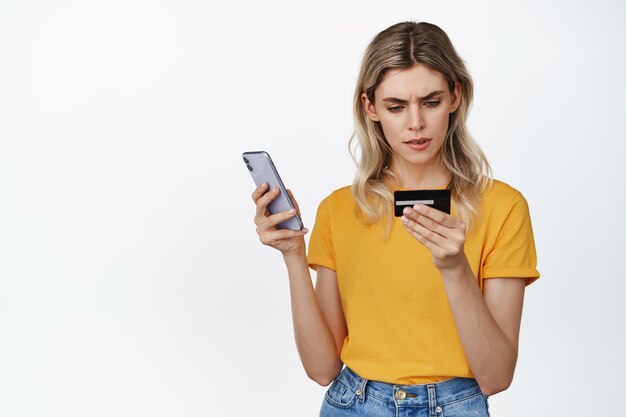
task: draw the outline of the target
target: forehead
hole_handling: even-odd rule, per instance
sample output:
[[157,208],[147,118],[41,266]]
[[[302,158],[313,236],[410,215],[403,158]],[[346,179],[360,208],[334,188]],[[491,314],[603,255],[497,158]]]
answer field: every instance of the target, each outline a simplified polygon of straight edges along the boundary
[[384,76],[382,81],[375,91],[379,97],[379,93],[396,97],[412,95],[420,97],[424,96],[435,90],[441,90],[448,91],[446,79],[441,72],[434,70],[423,64],[418,64],[408,69],[392,69],[387,71]]

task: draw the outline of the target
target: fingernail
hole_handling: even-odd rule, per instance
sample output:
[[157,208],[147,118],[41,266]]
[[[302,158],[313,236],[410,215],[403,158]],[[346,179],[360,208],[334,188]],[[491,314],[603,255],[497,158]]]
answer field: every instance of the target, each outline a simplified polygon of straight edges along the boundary
[[264,181],[261,185],[261,188],[265,188],[267,185],[266,181],[265,183]]
[[419,204],[415,204],[413,208],[417,211],[419,211],[421,209],[421,205]]
[[293,214],[297,211],[294,209],[290,209],[289,212],[289,214]]
[[405,207],[403,211],[404,214],[410,214],[410,209],[409,207]]
[[408,218],[404,216],[401,216],[401,221],[406,222],[408,222]]
[[303,228],[301,231],[304,233],[307,233],[308,231],[308,229],[307,228]]

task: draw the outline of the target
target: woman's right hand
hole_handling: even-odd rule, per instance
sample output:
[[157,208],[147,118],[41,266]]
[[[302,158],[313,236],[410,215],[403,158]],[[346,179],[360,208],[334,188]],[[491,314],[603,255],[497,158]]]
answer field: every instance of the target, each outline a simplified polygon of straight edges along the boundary
[[296,208],[291,210],[286,210],[282,212],[270,215],[268,208],[269,203],[275,199],[281,191],[277,188],[268,192],[268,185],[265,183],[256,188],[252,194],[252,198],[256,205],[256,214],[254,220],[260,240],[265,245],[270,246],[282,252],[283,255],[298,255],[304,253],[305,249],[304,235],[309,231],[305,228],[299,231],[286,229],[277,229],[276,225],[288,219],[300,214],[298,205],[290,190],[287,191]]

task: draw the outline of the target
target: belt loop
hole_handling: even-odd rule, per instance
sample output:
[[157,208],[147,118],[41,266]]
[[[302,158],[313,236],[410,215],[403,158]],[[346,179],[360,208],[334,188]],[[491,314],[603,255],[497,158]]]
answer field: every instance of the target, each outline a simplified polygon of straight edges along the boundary
[[426,386],[428,390],[429,412],[429,416],[431,417],[435,417],[436,415],[436,405],[437,407],[436,394],[435,386],[434,384],[430,384]]
[[359,388],[360,392],[358,398],[359,396],[359,401],[363,403],[365,400],[365,388],[368,381],[367,379],[362,378],[362,380]]

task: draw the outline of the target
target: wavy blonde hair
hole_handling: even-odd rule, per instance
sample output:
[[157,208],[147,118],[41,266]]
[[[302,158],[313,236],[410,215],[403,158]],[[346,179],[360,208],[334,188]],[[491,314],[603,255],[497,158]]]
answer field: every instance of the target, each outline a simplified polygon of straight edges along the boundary
[[385,238],[389,237],[393,221],[393,196],[389,181],[396,178],[388,168],[392,158],[392,150],[385,137],[380,123],[370,120],[365,113],[361,98],[362,93],[366,94],[371,103],[375,103],[375,91],[389,69],[407,69],[419,63],[440,72],[446,79],[450,92],[454,93],[455,82],[459,81],[461,85],[461,102],[456,111],[450,114],[449,125],[440,153],[443,162],[452,175],[450,186],[452,207],[469,231],[477,215],[481,197],[484,190],[491,186],[491,169],[484,154],[467,129],[466,122],[473,95],[473,82],[465,66],[445,32],[432,23],[407,21],[396,24],[376,35],[365,51],[355,91],[353,107],[355,122],[355,131],[349,141],[350,154],[357,165],[357,171],[351,187],[357,203],[354,214],[367,224],[373,224],[386,217],[387,223]]

